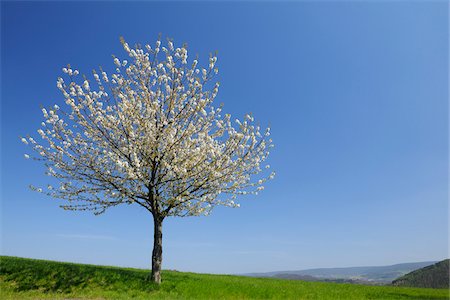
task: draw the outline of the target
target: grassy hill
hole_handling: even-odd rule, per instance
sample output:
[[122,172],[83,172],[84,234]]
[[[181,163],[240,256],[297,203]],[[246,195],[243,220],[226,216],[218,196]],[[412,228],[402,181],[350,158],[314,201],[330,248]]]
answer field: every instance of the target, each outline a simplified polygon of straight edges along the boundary
[[449,289],[449,258],[433,265],[425,267],[415,271],[409,273],[393,281],[393,285],[398,286],[420,287],[427,288],[444,288]]
[[449,290],[443,289],[428,289],[382,286],[369,286],[359,285],[300,281],[264,278],[252,278],[240,276],[185,273],[173,271],[163,271],[163,282],[159,287],[146,282],[147,270],[66,263],[2,256],[0,256],[0,279],[1,299],[68,299],[72,298],[81,299],[144,299],[448,299]]

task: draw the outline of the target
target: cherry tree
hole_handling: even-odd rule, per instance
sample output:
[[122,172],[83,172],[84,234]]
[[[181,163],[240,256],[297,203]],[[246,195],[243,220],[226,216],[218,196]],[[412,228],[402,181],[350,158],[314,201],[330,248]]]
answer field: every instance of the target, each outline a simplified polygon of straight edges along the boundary
[[44,119],[39,130],[39,140],[29,136],[20,139],[34,150],[34,154],[24,156],[44,162],[47,175],[52,177],[59,184],[30,188],[56,198],[67,200],[61,207],[67,210],[91,211],[99,215],[110,207],[122,204],[136,204],[144,208],[152,215],[154,224],[154,238],[151,279],[156,283],[161,283],[162,245],[162,225],[165,218],[171,216],[191,216],[208,215],[215,206],[240,207],[235,201],[238,195],[255,194],[264,189],[264,183],[275,175],[263,170],[270,167],[264,163],[272,146],[269,128],[263,130],[255,123],[252,115],[247,115],[241,120],[232,121],[230,114],[222,114],[222,106],[213,106],[220,84],[211,80],[218,72],[215,55],[210,55],[208,67],[200,68],[197,59],[188,64],[188,53],[186,44],[176,49],[170,39],[163,47],[159,38],[153,46],[148,45],[131,47],[121,38],[121,42],[130,62],[114,57],[115,72],[109,76],[104,70],[93,71],[93,80],[79,76],[79,71],[68,66],[62,70],[68,78],[58,78],[57,85],[65,100],[64,109],[56,105],[50,108],[42,108]]

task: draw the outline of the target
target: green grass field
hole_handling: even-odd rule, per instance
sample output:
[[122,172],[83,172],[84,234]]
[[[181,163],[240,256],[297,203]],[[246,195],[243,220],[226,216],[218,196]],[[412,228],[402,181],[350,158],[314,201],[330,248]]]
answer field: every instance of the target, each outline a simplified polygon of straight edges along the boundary
[[163,281],[160,287],[151,284],[146,281],[149,270],[77,264],[0,256],[0,277],[1,299],[153,299],[449,299],[449,291],[444,289],[427,289],[381,286],[370,286],[346,284],[309,282],[262,278],[251,278],[238,276],[201,274],[170,271],[163,271]]

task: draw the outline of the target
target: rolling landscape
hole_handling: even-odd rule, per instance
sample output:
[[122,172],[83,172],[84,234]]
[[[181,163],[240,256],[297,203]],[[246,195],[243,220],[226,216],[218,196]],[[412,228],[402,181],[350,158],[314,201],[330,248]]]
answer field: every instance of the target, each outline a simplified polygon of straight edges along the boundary
[[245,276],[256,277],[268,277],[290,279],[295,279],[309,281],[328,281],[354,283],[375,284],[386,284],[390,283],[395,279],[408,273],[415,270],[434,264],[436,262],[419,262],[415,263],[405,263],[386,266],[349,267],[345,268],[323,268],[303,270],[293,271],[284,271],[261,273],[256,273],[244,274]]
[[316,282],[309,282],[297,280],[286,280],[275,278],[257,278],[229,275],[217,275],[190,273],[173,271],[163,271],[163,280],[160,286],[147,281],[149,270],[99,266],[48,261],[5,256],[1,256],[0,265],[0,283],[2,299],[131,299],[283,299],[449,299],[449,289],[418,288],[389,286],[375,286],[356,284]]

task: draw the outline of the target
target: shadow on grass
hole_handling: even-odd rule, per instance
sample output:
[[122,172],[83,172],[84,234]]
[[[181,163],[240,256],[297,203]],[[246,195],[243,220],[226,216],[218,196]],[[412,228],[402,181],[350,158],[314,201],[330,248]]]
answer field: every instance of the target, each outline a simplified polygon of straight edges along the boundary
[[44,292],[70,293],[79,290],[100,288],[104,290],[135,290],[149,292],[159,289],[159,286],[148,281],[147,278],[148,272],[142,270],[122,269],[111,267],[102,267],[86,265],[79,265],[67,263],[60,263],[32,260],[20,260],[2,257],[0,264],[0,274],[3,281],[10,284],[15,291],[23,291],[38,290]]

